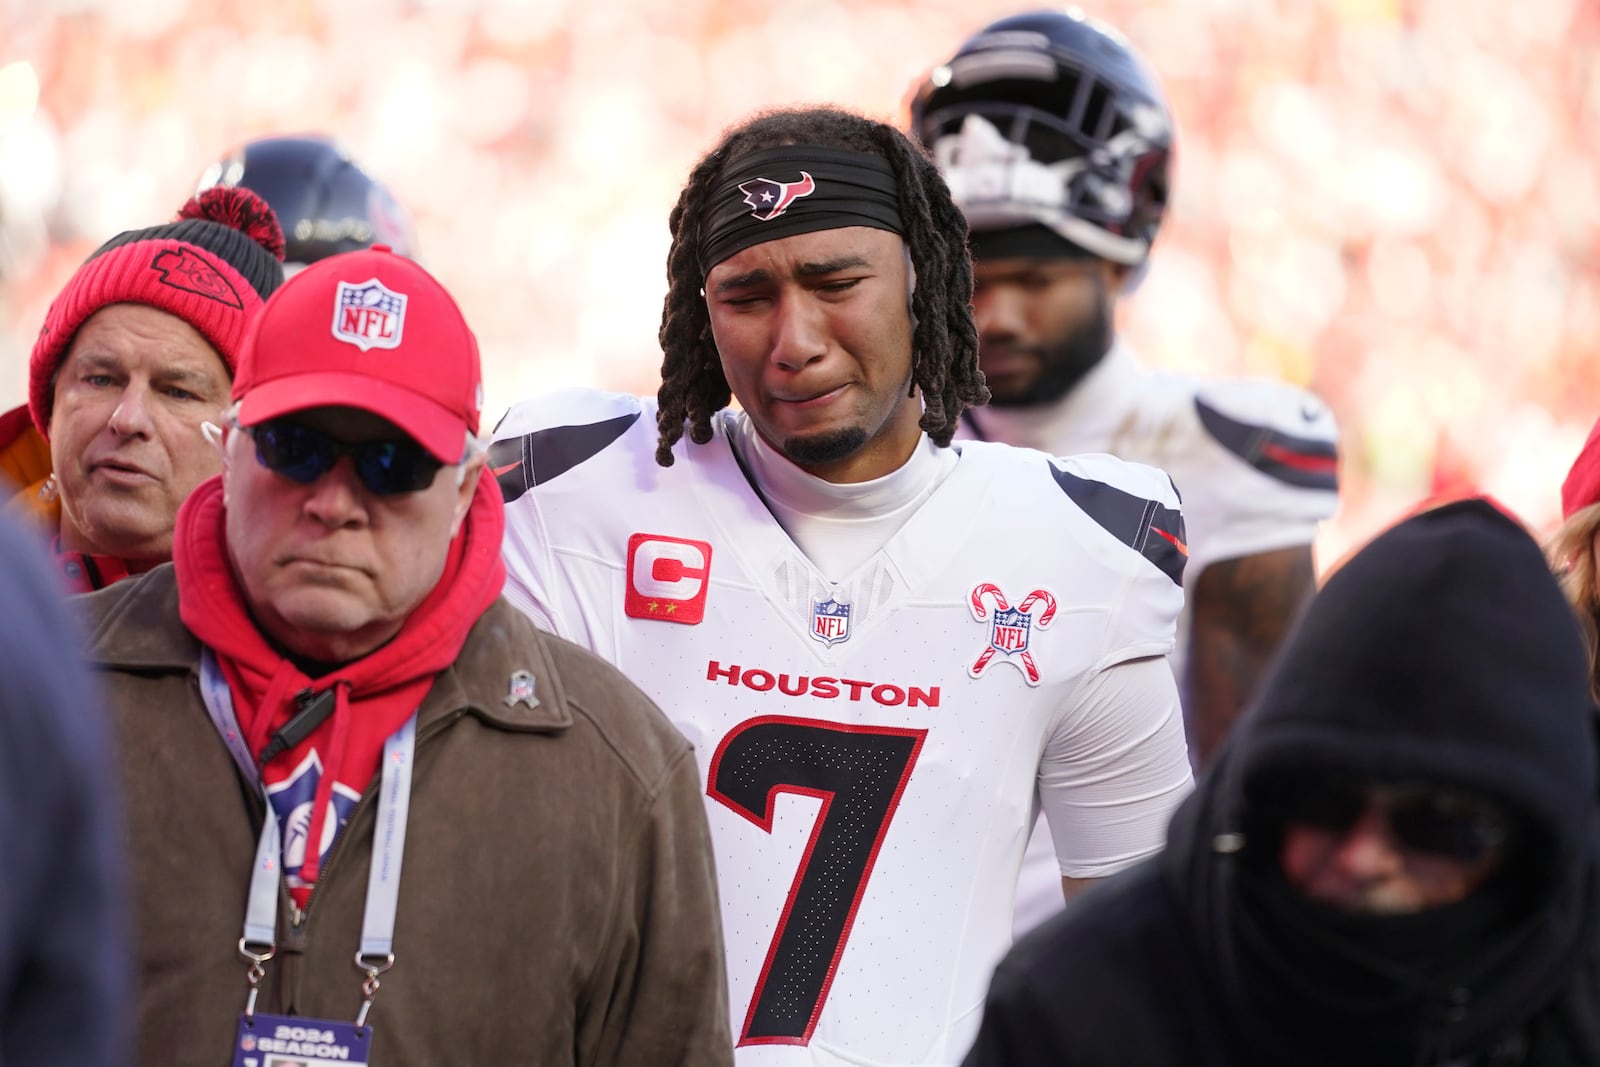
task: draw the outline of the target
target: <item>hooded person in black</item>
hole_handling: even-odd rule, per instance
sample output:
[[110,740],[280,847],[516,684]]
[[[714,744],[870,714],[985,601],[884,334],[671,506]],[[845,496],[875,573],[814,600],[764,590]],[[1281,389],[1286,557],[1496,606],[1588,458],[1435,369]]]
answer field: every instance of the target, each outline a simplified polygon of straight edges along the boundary
[[[1232,1065],[1236,1067],[1526,1064],[1555,1067],[1600,1064],[1600,832],[1593,703],[1579,630],[1536,544],[1518,524],[1486,502],[1474,499],[1422,513],[1378,537],[1331,577],[1291,634],[1256,704],[1170,826],[1167,851],[1106,884],[1013,948],[995,974],[982,1028],[966,1067]],[[1476,798],[1504,833],[1466,841],[1488,859],[1476,888],[1450,903],[1386,912],[1313,900],[1285,871],[1285,843],[1295,821],[1352,784],[1424,796]],[[1402,820],[1390,813],[1389,833],[1404,844]]]

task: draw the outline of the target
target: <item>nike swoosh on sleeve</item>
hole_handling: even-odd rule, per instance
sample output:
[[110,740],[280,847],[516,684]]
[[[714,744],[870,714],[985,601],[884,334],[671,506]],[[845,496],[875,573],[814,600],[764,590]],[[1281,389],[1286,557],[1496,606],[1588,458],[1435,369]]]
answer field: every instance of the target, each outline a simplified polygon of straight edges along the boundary
[[1338,456],[1336,443],[1329,438],[1297,436],[1266,426],[1231,418],[1196,396],[1194,401],[1195,409],[1206,432],[1217,442],[1261,473],[1292,486],[1313,490],[1338,491]]
[[1157,526],[1152,524],[1149,529],[1171,543],[1183,556],[1187,557],[1189,553],[1187,546],[1180,538],[1169,532]]
[[[1188,555],[1185,540],[1186,535],[1180,509],[1167,507],[1159,502],[1135,495],[1109,484],[1074,474],[1050,463],[1052,477],[1072,501],[1091,519],[1113,536],[1143,556],[1176,584],[1181,586],[1184,566]],[[1150,532],[1159,533],[1160,539],[1150,538]]]

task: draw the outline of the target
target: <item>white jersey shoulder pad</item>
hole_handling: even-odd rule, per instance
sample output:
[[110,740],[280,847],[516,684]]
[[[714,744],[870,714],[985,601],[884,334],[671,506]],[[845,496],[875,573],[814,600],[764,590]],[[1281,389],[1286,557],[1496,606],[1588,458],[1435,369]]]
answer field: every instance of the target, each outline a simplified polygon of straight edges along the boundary
[[586,389],[568,389],[536,397],[513,406],[497,426],[487,459],[508,504],[532,488],[546,483],[584,463],[608,448],[644,417],[653,415],[653,404],[632,396]]
[[1308,391],[1286,383],[1263,379],[1235,379],[1201,383],[1194,393],[1193,406],[1201,428],[1210,439],[1260,473],[1295,488],[1335,492],[1337,488],[1338,431],[1332,413],[1324,403]]
[[1052,478],[1073,504],[1104,531],[1139,554],[1180,587],[1187,551],[1184,521],[1179,496],[1170,477],[1163,470],[1103,454],[1088,454],[1050,459],[1049,468]]

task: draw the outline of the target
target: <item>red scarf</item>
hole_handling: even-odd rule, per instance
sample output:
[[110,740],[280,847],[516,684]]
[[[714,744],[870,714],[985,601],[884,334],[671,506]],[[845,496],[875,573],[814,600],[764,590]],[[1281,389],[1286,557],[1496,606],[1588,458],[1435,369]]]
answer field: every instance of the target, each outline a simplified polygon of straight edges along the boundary
[[[179,509],[174,544],[174,561],[183,623],[214,654],[231,691],[236,715],[250,752],[259,757],[269,740],[298,710],[296,696],[304,691],[335,691],[335,710],[306,740],[272,758],[260,774],[282,824],[285,874],[292,894],[301,908],[307,904],[324,859],[350,811],[379,768],[384,741],[411,717],[439,673],[456,659],[471,627],[500,594],[506,574],[500,551],[504,527],[503,503],[495,481],[484,473],[436,587],[409,616],[396,636],[377,650],[313,681],[273,647],[255,625],[225,548],[225,510],[220,476],[201,484]],[[293,798],[308,798],[309,812]],[[291,852],[304,858],[292,867]]]

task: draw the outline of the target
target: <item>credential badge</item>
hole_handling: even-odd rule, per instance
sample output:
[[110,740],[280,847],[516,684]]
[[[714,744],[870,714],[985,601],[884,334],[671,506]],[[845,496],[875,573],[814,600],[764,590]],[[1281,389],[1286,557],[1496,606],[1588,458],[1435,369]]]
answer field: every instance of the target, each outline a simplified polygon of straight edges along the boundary
[[520,703],[524,704],[531,710],[541,705],[536,695],[535,678],[528,670],[517,670],[510,675],[507,695],[502,699],[506,706],[513,707]]
[[810,637],[830,647],[850,638],[851,604],[846,602],[840,602],[831,597],[822,601],[812,600]]
[[[969,604],[975,620],[990,623],[989,643],[968,670],[973,678],[980,677],[994,660],[997,651],[1019,668],[1030,687],[1040,684],[1040,674],[1030,649],[1031,631],[1035,626],[1042,631],[1050,626],[1057,609],[1056,597],[1044,589],[1033,589],[1014,609],[998,586],[986,582],[974,587],[969,597]],[[985,604],[985,600],[992,600],[994,605],[992,617]],[[1036,618],[1033,613],[1040,604],[1044,608]]]

